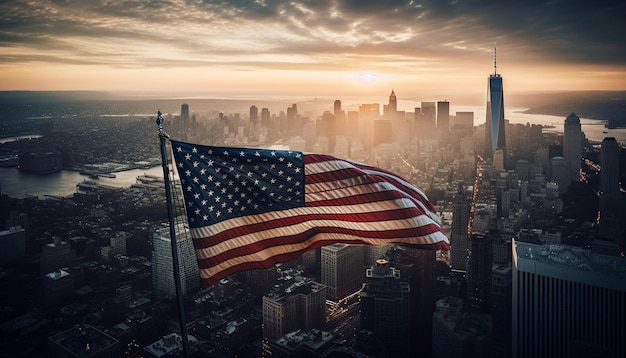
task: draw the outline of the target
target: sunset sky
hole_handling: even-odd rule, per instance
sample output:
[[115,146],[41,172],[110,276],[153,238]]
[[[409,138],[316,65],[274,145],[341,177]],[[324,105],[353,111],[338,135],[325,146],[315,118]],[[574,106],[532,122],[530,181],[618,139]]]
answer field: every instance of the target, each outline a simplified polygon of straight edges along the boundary
[[127,0],[19,0],[0,2],[0,90],[100,90],[128,93],[161,93],[182,96],[248,96],[260,94],[278,96],[327,96],[387,94],[391,89],[406,97],[430,93],[435,96],[459,93],[484,93],[489,74],[493,72],[494,46],[497,46],[497,65],[508,91],[579,90],[626,90],[626,1],[582,1],[560,0],[491,1],[487,0],[453,1],[434,0],[392,1],[370,0],[326,1],[291,1]]

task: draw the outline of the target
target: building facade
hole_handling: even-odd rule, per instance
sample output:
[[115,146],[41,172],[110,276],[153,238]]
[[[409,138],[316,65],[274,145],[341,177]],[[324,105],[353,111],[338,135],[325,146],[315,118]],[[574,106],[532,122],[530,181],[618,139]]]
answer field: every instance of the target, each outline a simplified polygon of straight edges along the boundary
[[363,263],[364,261],[364,245],[351,245],[340,243],[336,244],[329,245],[321,247],[321,283],[327,286],[327,299],[335,301],[345,297],[357,291],[361,288],[364,277]]
[[[172,248],[169,227],[163,227],[154,234],[153,239],[152,264],[152,279],[153,287],[157,294],[172,297],[176,297],[176,290],[173,272],[173,265]],[[181,288],[184,295],[195,292],[199,287],[199,271],[195,252],[190,234],[183,224],[179,224],[176,229],[177,235],[176,240],[178,252],[179,269],[181,282]]]
[[622,357],[626,355],[626,264],[622,258],[595,254],[586,249],[563,245],[539,245],[518,241],[513,243],[513,262],[512,293],[513,297],[512,332],[512,357],[548,357],[567,356]]
[[493,153],[498,149],[502,150],[506,158],[506,146],[505,123],[504,106],[503,83],[501,75],[495,70],[488,80],[488,87],[486,113],[485,140],[485,149],[484,153],[486,158],[493,158]]
[[366,269],[366,282],[360,295],[361,299],[360,307],[361,311],[361,328],[372,332],[384,345],[389,357],[405,357],[409,355],[409,350],[411,337],[410,322],[410,298],[411,294],[409,283],[401,280],[400,271],[390,265],[389,261],[380,258],[373,267]]

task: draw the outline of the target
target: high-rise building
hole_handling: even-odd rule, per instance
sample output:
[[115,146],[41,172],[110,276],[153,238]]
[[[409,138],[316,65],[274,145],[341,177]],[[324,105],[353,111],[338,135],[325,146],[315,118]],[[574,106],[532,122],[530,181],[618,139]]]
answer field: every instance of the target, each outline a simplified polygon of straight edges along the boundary
[[447,358],[454,357],[458,358],[491,357],[491,316],[484,314],[479,314],[467,310],[464,306],[463,300],[458,297],[448,296],[441,299],[436,302],[436,310],[433,314],[432,321],[433,328],[432,341],[432,358]]
[[470,202],[467,195],[463,190],[462,186],[459,186],[458,190],[453,199],[453,212],[452,225],[450,239],[451,248],[450,253],[450,261],[452,271],[464,272],[466,271],[468,258],[468,230],[470,210]]
[[181,106],[181,120],[185,121],[189,120],[190,116],[189,115],[189,106],[187,103],[183,103]]
[[258,121],[258,108],[254,105],[253,104],[250,108],[250,115],[249,113],[250,120],[254,126],[255,125],[256,125]]
[[384,105],[383,110],[383,117],[386,119],[391,120],[395,120],[397,116],[397,99],[395,94],[393,90],[389,96],[389,101],[387,105]]
[[401,272],[402,280],[409,283],[410,291],[410,330],[412,339],[409,342],[410,356],[419,356],[420,352],[431,350],[432,340],[432,317],[435,306],[436,291],[437,282],[435,268],[437,262],[435,250],[427,250],[400,246],[395,247],[388,251],[388,255],[390,263]]
[[334,100],[334,109],[333,113],[335,118],[336,134],[338,136],[342,136],[348,134],[347,131],[346,115],[342,108],[342,104],[340,100]]
[[271,127],[271,116],[270,112],[268,108],[262,108],[261,111],[261,124],[262,126],[267,128]]
[[421,102],[421,119],[424,129],[430,130],[434,130],[436,127],[436,102]]
[[326,315],[326,308],[325,304],[326,296],[326,286],[316,282],[303,280],[294,283],[283,291],[270,294],[263,297],[263,337],[270,340],[275,340],[290,332],[298,330],[309,330],[314,328],[321,329],[325,323]]
[[492,332],[492,357],[510,357],[511,351],[511,326],[512,306],[511,302],[512,296],[512,268],[510,262],[506,263],[494,263],[492,267],[491,298]]
[[404,357],[409,356],[409,347],[411,338],[410,321],[410,300],[411,292],[408,282],[401,280],[400,271],[391,266],[387,260],[379,258],[374,266],[366,269],[366,282],[360,295],[361,323],[361,328],[372,332],[375,337],[382,342],[389,357]]
[[624,213],[626,204],[622,199],[620,191],[619,176],[620,150],[618,143],[614,137],[605,137],[601,143],[600,164],[600,184],[599,207],[599,223],[598,238],[592,242],[592,252],[615,256],[623,256],[626,248],[626,241],[623,234],[623,229],[626,216]]
[[76,257],[75,250],[71,249],[70,243],[66,241],[63,241],[59,238],[55,238],[54,241],[43,246],[40,258],[40,272],[44,275],[63,267],[70,266],[74,261]]
[[6,230],[0,230],[0,265],[6,264],[12,262],[22,259],[25,255],[26,251],[26,231],[19,225],[17,226],[11,226]]
[[586,249],[564,245],[538,245],[514,240],[513,247],[512,300],[513,304],[512,325],[512,357],[548,357],[567,356],[626,357],[626,273],[626,262],[621,258],[595,254]]
[[488,311],[490,302],[492,273],[492,263],[493,259],[492,250],[492,240],[490,236],[473,233],[470,237],[470,257],[467,266],[467,293],[470,306],[482,312]]
[[600,184],[603,195],[616,196],[620,194],[619,181],[619,164],[620,160],[619,155],[619,145],[614,137],[605,137],[601,144],[601,157]]
[[438,132],[442,134],[442,139],[445,139],[449,132],[450,122],[450,103],[447,101],[438,101],[437,104],[437,128]]
[[493,154],[496,149],[502,150],[506,158],[505,113],[504,115],[503,83],[501,75],[497,73],[497,69],[494,52],[494,73],[489,76],[488,83],[485,135],[485,149],[484,153],[486,158],[493,158]]
[[339,300],[359,290],[364,280],[364,272],[363,268],[364,256],[364,245],[351,245],[340,243],[329,245],[321,247],[321,283],[327,286],[326,292],[328,300]]
[[[172,297],[176,297],[176,289],[173,272],[173,266],[172,247],[169,227],[164,227],[159,229],[153,236],[152,265],[152,279],[153,287],[158,294]],[[199,270],[196,257],[195,252],[190,234],[183,224],[176,225],[176,239],[182,293],[185,295],[193,293],[199,288]]]
[[335,122],[336,118],[333,114],[328,111],[325,111],[322,116],[320,121],[318,123],[317,129],[318,137],[326,137],[327,139],[328,147],[323,149],[323,153],[329,154],[333,154],[335,149],[336,141],[336,124]]
[[568,170],[570,181],[578,181],[580,177],[580,173],[582,156],[582,135],[580,119],[572,112],[565,120],[564,125],[564,129],[563,152]]

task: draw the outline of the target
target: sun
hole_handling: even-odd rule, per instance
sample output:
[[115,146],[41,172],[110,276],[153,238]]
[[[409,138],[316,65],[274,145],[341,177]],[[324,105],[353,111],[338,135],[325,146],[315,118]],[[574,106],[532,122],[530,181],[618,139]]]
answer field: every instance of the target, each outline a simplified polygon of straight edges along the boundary
[[358,77],[361,82],[370,83],[374,82],[376,81],[378,76],[377,75],[375,72],[371,71],[363,71],[358,74]]

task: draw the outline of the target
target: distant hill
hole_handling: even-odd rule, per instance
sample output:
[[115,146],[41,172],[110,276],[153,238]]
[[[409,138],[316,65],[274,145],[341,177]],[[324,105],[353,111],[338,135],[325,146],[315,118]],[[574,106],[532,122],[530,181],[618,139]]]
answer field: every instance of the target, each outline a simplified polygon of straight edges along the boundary
[[40,103],[64,101],[106,100],[112,98],[110,93],[99,91],[0,91],[0,103],[10,103],[14,104],[29,103]]
[[575,91],[571,92],[545,93],[532,93],[511,95],[509,102],[505,97],[505,103],[517,107],[524,107],[529,108],[525,113],[554,115],[565,117],[571,113],[574,113],[580,117],[607,120],[614,126],[622,126],[626,125],[626,91]]

